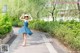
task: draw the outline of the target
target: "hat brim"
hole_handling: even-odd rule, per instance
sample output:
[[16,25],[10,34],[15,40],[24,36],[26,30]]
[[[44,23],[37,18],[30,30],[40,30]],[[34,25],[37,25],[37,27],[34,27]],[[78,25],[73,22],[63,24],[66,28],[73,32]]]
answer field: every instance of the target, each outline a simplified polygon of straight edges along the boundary
[[30,16],[28,15],[24,15],[24,19],[25,17],[30,18]]

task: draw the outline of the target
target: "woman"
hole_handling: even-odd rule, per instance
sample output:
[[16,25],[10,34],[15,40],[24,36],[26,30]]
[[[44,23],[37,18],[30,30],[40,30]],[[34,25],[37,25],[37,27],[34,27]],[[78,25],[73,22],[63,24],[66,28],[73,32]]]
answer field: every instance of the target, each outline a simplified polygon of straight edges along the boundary
[[29,21],[30,16],[27,14],[24,15],[24,13],[20,18],[20,20],[24,21],[24,25],[23,25],[21,29],[20,27],[19,33],[23,35],[23,42],[22,46],[26,46],[26,42],[27,38],[26,40],[27,35],[32,35],[33,34],[28,27],[28,23],[30,20]]

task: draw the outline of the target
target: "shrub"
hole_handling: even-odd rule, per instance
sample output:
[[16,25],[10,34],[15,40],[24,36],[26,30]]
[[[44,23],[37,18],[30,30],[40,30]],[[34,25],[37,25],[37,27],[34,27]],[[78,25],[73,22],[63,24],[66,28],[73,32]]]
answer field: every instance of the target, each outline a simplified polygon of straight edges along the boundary
[[54,21],[56,22],[51,21],[53,22],[47,22],[41,21],[37,20],[39,21],[36,20],[35,21],[31,21],[30,25],[28,26],[33,29],[39,30],[50,33],[51,35],[56,37],[62,41],[63,41],[63,43],[68,45],[73,48],[77,50],[80,50],[80,23],[75,21],[59,22]]
[[0,13],[0,38],[2,38],[6,35],[3,34],[6,34],[10,32],[12,28],[12,25],[11,20],[8,14],[3,15],[3,17]]

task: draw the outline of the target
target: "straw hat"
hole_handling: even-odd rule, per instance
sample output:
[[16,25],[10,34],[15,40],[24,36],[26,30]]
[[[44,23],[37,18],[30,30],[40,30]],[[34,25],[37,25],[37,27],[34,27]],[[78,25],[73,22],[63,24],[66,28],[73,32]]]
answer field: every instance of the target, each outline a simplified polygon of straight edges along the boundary
[[20,18],[24,19],[27,15],[30,20],[31,16],[28,14],[22,14],[22,16]]
[[28,18],[31,17],[27,14],[24,14],[24,17],[28,16]]
[[24,14],[24,18],[26,16],[30,16],[28,14]]
[[27,14],[22,14],[22,16],[20,16],[24,19],[27,15],[29,19],[30,16]]

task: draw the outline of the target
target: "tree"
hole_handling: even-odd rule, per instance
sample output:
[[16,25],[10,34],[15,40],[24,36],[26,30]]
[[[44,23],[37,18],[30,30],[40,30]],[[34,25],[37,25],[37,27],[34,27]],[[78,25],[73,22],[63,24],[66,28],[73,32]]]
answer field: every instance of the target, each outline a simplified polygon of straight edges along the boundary
[[31,6],[29,6],[31,14],[36,18],[40,18],[40,12],[44,9],[45,5],[47,2],[47,0],[27,0],[29,1],[29,5]]
[[50,12],[52,16],[54,22],[55,19],[54,14],[55,16],[54,12],[55,14],[56,6],[56,1],[58,0],[50,0],[51,2],[51,7],[52,5],[51,9],[52,9]]
[[56,8],[56,4],[54,4],[53,7],[51,14],[53,18],[53,22],[54,20],[55,16],[54,18],[54,12]]
[[80,0],[77,0],[77,5],[79,13],[79,19],[80,17]]

